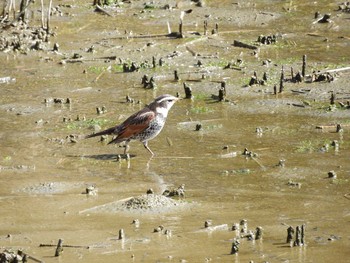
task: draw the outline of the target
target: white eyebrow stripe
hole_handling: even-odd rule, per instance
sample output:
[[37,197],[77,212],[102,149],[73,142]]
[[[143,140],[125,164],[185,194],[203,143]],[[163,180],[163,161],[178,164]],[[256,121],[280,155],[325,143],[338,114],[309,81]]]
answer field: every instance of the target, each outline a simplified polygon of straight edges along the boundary
[[170,96],[166,96],[168,97],[165,97],[158,101],[160,103],[164,101],[170,100],[173,101],[174,99],[174,98]]

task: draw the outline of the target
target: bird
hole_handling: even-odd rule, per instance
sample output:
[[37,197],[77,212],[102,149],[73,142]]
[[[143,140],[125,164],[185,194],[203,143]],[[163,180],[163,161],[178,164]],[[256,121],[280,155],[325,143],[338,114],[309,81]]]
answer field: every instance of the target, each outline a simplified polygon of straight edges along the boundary
[[128,152],[130,146],[128,145],[130,141],[134,140],[138,140],[142,142],[145,148],[150,152],[152,156],[154,155],[153,151],[148,147],[148,141],[154,139],[160,133],[164,126],[170,109],[180,98],[167,94],[159,96],[152,102],[139,111],[133,114],[120,124],[102,131],[85,136],[85,138],[90,138],[98,136],[107,135],[113,135],[115,136],[108,144],[118,143],[125,142],[125,146],[124,155]]

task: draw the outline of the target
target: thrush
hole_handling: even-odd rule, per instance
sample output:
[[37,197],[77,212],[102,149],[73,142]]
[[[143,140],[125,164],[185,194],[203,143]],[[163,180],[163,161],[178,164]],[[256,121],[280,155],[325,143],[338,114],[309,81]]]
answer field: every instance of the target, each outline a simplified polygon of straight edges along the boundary
[[88,138],[105,135],[114,135],[115,137],[108,144],[125,142],[125,147],[124,154],[126,154],[129,149],[129,142],[133,140],[137,140],[141,141],[146,149],[154,156],[154,154],[148,145],[148,141],[155,138],[159,134],[163,128],[165,124],[169,111],[174,104],[179,98],[175,97],[171,95],[166,94],[158,97],[151,103],[129,117],[122,123],[118,125],[102,131],[92,134],[86,136],[85,138]]

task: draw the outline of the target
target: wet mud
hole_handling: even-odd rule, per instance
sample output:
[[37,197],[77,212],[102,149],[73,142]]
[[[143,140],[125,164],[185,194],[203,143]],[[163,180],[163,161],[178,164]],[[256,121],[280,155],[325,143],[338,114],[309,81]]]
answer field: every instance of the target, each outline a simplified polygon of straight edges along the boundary
[[[120,1],[113,5],[92,5],[93,1],[53,1],[49,30],[41,28],[41,7],[39,3],[30,4],[26,13],[27,23],[3,17],[0,44],[0,143],[0,262],[8,262],[16,256],[29,262],[310,262],[347,262],[350,255],[349,203],[350,147],[349,139],[350,125],[350,50],[349,5],[333,1],[214,1],[162,1],[145,3],[141,1]],[[148,142],[156,156],[152,157],[139,141],[130,142],[129,156],[124,155],[122,145],[107,145],[111,138],[106,137],[83,140],[84,136],[119,123],[161,94],[172,94],[183,98],[172,107],[164,129],[157,138]]]

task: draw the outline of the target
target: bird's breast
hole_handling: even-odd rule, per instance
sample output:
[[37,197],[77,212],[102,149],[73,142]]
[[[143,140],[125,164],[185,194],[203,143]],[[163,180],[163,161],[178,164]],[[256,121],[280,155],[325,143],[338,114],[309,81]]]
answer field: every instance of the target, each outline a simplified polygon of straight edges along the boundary
[[134,135],[131,139],[143,141],[147,141],[152,139],[156,137],[161,131],[164,126],[166,119],[165,117],[160,114],[156,114],[155,118],[151,121],[146,129],[139,133]]

